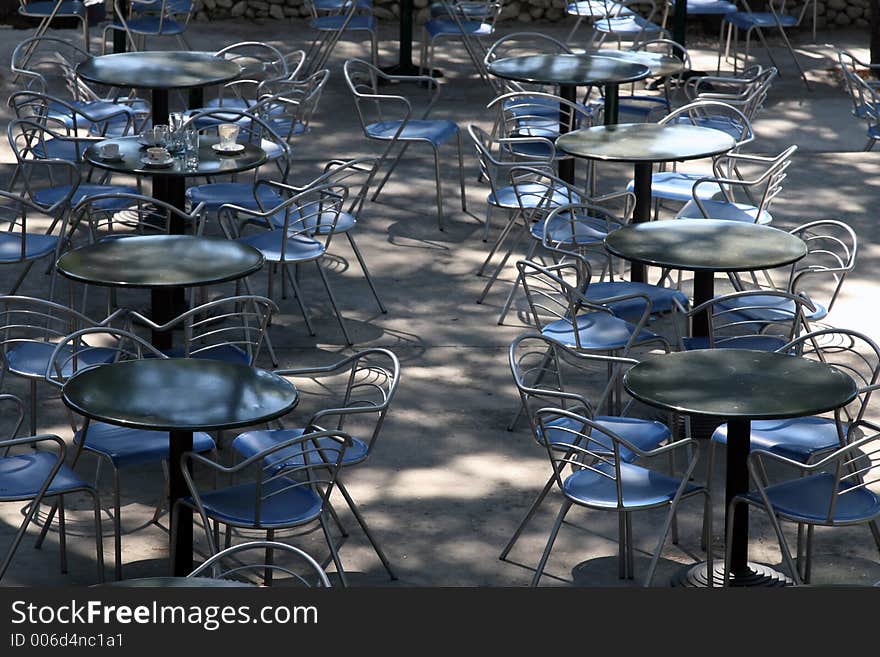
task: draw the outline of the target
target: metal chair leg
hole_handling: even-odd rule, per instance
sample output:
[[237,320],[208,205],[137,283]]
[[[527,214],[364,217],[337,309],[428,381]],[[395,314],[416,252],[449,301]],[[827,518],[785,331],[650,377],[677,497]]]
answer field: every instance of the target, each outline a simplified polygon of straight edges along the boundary
[[338,489],[342,494],[346,501],[349,507],[387,572],[391,580],[397,580],[397,576],[392,569],[390,563],[385,554],[371,533],[356,504],[341,481],[337,476],[336,484]]
[[517,527],[514,533],[500,554],[499,559],[504,560],[518,539],[525,527],[530,521],[541,504],[555,484],[555,477],[551,477],[547,482],[539,494],[533,502],[526,514]]
[[457,132],[458,159],[459,177],[461,197],[461,208],[465,213],[467,210],[467,201],[465,185],[464,167],[463,152],[463,148],[461,132]]
[[350,337],[345,324],[338,307],[336,300],[329,284],[329,282],[323,269],[320,264],[320,260],[315,260],[315,263],[333,308],[347,344],[352,345],[353,343]]
[[347,578],[344,570],[335,544],[327,526],[325,515],[322,513],[319,520],[325,539],[327,543],[341,583],[344,588],[348,586]]
[[354,253],[360,265],[366,280],[375,299],[380,310],[383,314],[388,312],[380,299],[365,261],[352,235],[347,231],[345,234]]
[[530,585],[532,587],[536,587],[542,575],[554,543],[566,515],[572,504],[567,498],[563,502],[559,512],[552,528],[545,547]]
[[58,495],[57,506],[58,512],[59,534],[60,569],[62,574],[68,574],[68,569],[66,535],[66,523],[64,507],[64,495]]
[[440,167],[440,160],[438,148],[433,147],[434,157],[435,178],[436,190],[436,201],[438,217],[438,228],[441,232],[444,231],[444,218],[442,196],[442,187]]

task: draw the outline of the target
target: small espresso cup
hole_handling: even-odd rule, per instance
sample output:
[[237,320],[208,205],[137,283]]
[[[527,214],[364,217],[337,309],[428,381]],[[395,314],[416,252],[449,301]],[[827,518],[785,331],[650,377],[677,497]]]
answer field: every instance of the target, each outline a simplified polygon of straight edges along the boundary
[[102,158],[109,159],[115,159],[119,157],[119,144],[110,142],[102,144],[100,148],[100,154]]
[[169,152],[166,148],[162,147],[151,147],[146,149],[148,160],[155,162],[161,162],[167,160],[169,156]]

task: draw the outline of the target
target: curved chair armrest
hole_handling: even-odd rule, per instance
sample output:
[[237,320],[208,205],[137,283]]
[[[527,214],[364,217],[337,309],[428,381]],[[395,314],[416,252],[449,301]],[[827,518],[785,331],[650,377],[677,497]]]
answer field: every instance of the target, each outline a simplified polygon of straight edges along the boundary
[[256,295],[240,295],[229,297],[223,297],[190,309],[163,324],[157,324],[151,319],[134,310],[129,311],[130,321],[140,321],[153,331],[166,332],[181,324],[194,315],[203,313],[214,307],[226,305],[240,301],[244,303],[249,303],[257,302],[265,304],[269,309],[269,315],[279,312],[279,308],[275,302],[268,298]]
[[58,448],[57,460],[50,477],[47,477],[47,483],[50,483],[54,475],[63,463],[66,456],[66,443],[59,436],[52,434],[41,434],[36,436],[27,436],[0,440],[0,448],[4,448],[8,449],[19,445],[29,445],[44,442],[51,442],[56,444]]

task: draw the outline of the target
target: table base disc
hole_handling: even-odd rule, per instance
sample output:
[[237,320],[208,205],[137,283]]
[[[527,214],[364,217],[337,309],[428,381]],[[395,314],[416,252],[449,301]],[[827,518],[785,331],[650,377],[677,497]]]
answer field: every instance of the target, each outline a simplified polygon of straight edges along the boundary
[[[749,562],[747,572],[738,576],[730,578],[730,587],[781,587],[794,585],[793,580],[784,574],[764,564]],[[707,562],[703,562],[683,570],[672,578],[671,585],[676,586],[695,588],[707,588],[709,583]],[[713,585],[720,588],[723,584],[723,560],[719,559],[714,562]]]

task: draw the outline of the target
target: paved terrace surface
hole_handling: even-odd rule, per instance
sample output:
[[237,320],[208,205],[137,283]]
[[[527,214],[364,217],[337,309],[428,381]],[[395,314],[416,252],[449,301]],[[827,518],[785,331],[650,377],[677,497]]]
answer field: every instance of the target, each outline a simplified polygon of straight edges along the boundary
[[[388,309],[387,316],[377,312],[348,246],[336,240],[329,263],[330,277],[357,347],[382,346],[395,349],[404,364],[401,387],[374,455],[366,465],[345,473],[349,487],[400,575],[397,586],[521,586],[529,582],[558,506],[558,496],[546,502],[505,563],[497,555],[549,473],[545,453],[534,445],[523,422],[512,433],[504,430],[516,401],[506,356],[507,344],[527,327],[515,311],[501,327],[495,321],[510,284],[498,284],[482,306],[474,303],[486,280],[473,275],[487,250],[481,235],[486,190],[477,182],[475,160],[467,147],[469,214],[459,210],[454,150],[445,149],[444,186],[449,225],[445,233],[437,232],[430,153],[413,147],[377,202],[368,204],[356,234]],[[793,143],[800,145],[782,195],[772,208],[776,226],[787,229],[813,219],[836,218],[852,224],[861,239],[859,262],[831,316],[835,325],[857,329],[880,338],[876,309],[880,263],[880,224],[877,219],[879,153],[863,153],[864,124],[849,114],[849,102],[834,70],[834,47],[845,46],[866,57],[866,32],[822,32],[814,45],[805,31],[794,39],[814,90],[807,93],[785,51],[774,50],[783,70],[755,124],[758,137],[751,151],[772,154]],[[303,183],[317,174],[323,161],[376,152],[362,136],[340,69],[345,58],[368,55],[365,43],[341,41],[330,62],[332,74],[310,133],[296,142],[292,180]],[[573,510],[547,566],[544,585],[635,585],[617,580],[615,514]],[[148,522],[162,489],[159,465],[122,471],[125,575],[133,577],[165,573],[167,533]],[[34,529],[25,540],[4,585],[78,585],[94,583],[93,548],[88,507],[83,498],[68,501],[70,573],[63,576],[57,570],[57,524],[42,551],[33,550]],[[280,300],[281,310],[270,330],[281,365],[291,367],[332,362],[348,351],[313,270],[303,270],[305,293],[311,300],[318,337],[309,337],[293,299]],[[870,584],[880,579],[878,555],[866,527],[816,530],[814,583]],[[436,65],[445,72],[442,97],[433,115],[489,128],[491,117],[485,108],[492,91],[479,81],[460,47],[449,41],[438,49]],[[195,49],[214,50],[240,40],[265,40],[285,50],[306,46],[310,37],[305,23],[194,23],[186,35]],[[340,552],[354,586],[390,585],[380,565],[341,500],[336,504],[351,533]],[[679,546],[666,545],[654,584],[663,586],[678,568],[699,558],[700,508],[692,501],[681,508]],[[644,573],[663,515],[655,510],[634,515],[637,580]],[[40,385],[40,431],[71,437],[64,410],[55,394]],[[752,559],[778,565],[781,561],[774,535],[759,513],[753,513]],[[715,38],[695,35],[690,40],[696,69],[715,70]],[[4,549],[21,519],[20,503],[0,507],[0,544]],[[629,167],[603,166],[599,182],[604,192],[621,188],[631,174]],[[0,29],[0,62],[6,72],[13,46],[29,33]],[[381,25],[381,59],[385,64],[396,60],[395,25]],[[49,279],[36,267],[21,292],[45,296]],[[318,531],[293,540],[323,559],[327,553]],[[504,24],[498,33],[536,28],[562,38],[568,26]],[[307,394],[295,414],[302,421],[322,400]],[[112,573],[112,524],[105,514],[107,573]],[[723,494],[719,487],[715,508],[716,542],[721,534]],[[7,181],[13,158],[4,142],[0,172]],[[110,505],[110,473],[104,468],[100,483],[105,505]],[[21,381],[8,377],[5,387],[25,397],[27,389]],[[145,307],[145,295],[120,295],[120,302]],[[99,315],[105,298],[97,292],[90,297],[90,311]],[[79,467],[86,477],[92,477],[94,460],[86,457]],[[5,98],[14,88],[7,72],[2,81]],[[720,453],[716,482],[723,482],[723,457]],[[2,289],[10,286],[14,273],[4,271]],[[265,275],[259,275],[255,290],[264,290]],[[62,282],[59,299],[66,299],[66,283]],[[419,88],[399,89],[417,95]],[[174,48],[170,41],[154,47]]]

